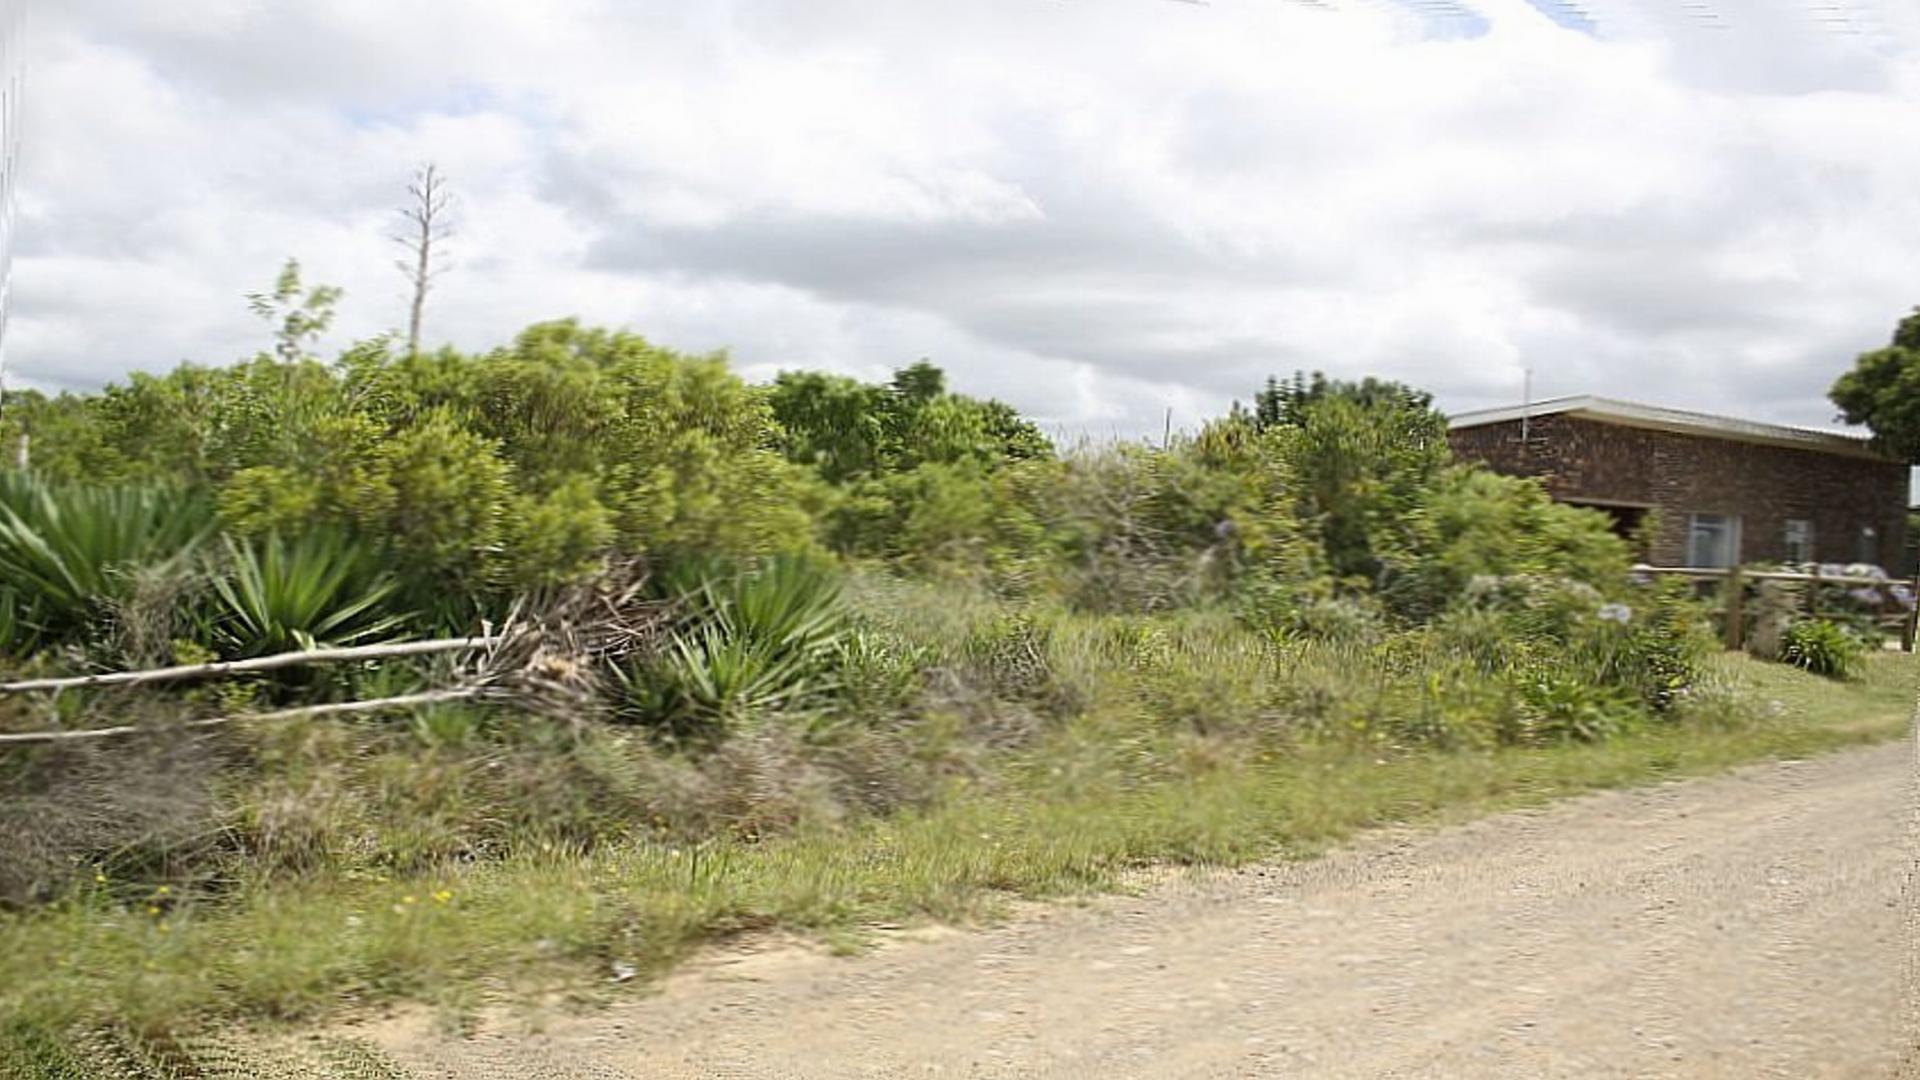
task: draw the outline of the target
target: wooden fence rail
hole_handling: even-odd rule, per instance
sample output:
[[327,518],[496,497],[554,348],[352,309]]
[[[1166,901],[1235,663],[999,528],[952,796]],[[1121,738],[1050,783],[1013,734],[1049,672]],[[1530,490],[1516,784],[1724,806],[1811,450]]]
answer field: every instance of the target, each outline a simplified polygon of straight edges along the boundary
[[502,635],[306,650],[233,661],[220,661],[147,670],[101,673],[81,676],[31,679],[0,684],[0,694],[7,694],[114,686],[127,686],[201,678],[208,678],[318,664],[491,649],[506,639]]
[[0,745],[47,744],[123,736],[143,731],[151,732],[187,729],[199,729],[245,722],[360,713],[417,707],[432,704],[473,698],[479,694],[478,688],[462,687],[370,700],[327,703],[263,712],[191,720],[167,726],[149,727],[130,725],[101,728],[13,733],[0,733]]
[[1903,652],[1913,653],[1920,634],[1920,575],[1909,581],[1854,575],[1826,575],[1817,571],[1778,571],[1749,569],[1744,567],[1661,567],[1642,564],[1633,567],[1635,574],[1682,577],[1692,580],[1724,582],[1726,641],[1728,649],[1740,649],[1745,643],[1745,584],[1750,581],[1775,581],[1807,583],[1810,587],[1807,593],[1807,613],[1811,618],[1819,615],[1819,588],[1824,585],[1886,589],[1903,586],[1909,590],[1909,604],[1901,619],[1901,640]]

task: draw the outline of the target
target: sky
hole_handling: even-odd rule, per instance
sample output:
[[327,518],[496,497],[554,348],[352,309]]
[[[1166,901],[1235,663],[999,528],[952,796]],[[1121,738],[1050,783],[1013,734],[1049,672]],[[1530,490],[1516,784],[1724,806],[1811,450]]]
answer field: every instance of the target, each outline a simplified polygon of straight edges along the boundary
[[1104,437],[1192,427],[1293,369],[1399,378],[1430,389],[1450,411],[1518,402],[1528,368],[1535,398],[1592,393],[1786,423],[1831,427],[1830,382],[1920,299],[1920,14],[1902,0],[1317,0],[341,0],[35,0],[26,28],[27,81],[8,383],[85,390],[138,371],[242,359],[270,341],[244,301],[296,255],[311,279],[346,288],[328,350],[404,325],[407,299],[392,240],[410,172],[431,160],[451,179],[456,232],[425,322],[428,343],[488,349],[540,319],[575,316],[690,351],[725,350],[749,378],[813,367],[874,379],[924,356],[947,369],[956,389],[1008,400],[1058,434]]

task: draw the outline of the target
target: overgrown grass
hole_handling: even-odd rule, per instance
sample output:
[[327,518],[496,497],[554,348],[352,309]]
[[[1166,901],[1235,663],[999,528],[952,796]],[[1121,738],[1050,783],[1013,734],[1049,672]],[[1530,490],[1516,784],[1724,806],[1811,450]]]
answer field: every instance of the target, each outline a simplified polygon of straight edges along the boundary
[[1915,685],[1911,657],[1871,658],[1860,680],[1845,685],[1733,656],[1715,662],[1722,683],[1779,704],[1772,718],[1712,720],[1708,702],[1696,723],[1655,726],[1605,742],[1470,752],[1375,753],[1350,744],[1236,752],[1205,738],[1182,736],[1153,750],[1179,761],[1162,779],[1142,783],[1111,772],[1060,782],[1068,743],[1108,737],[1096,710],[1026,752],[1000,784],[968,785],[933,808],[803,827],[757,842],[719,836],[698,845],[635,839],[584,852],[551,847],[411,876],[333,875],[258,884],[220,903],[181,901],[157,888],[134,899],[102,881],[57,905],[0,920],[0,1016],[11,1020],[18,1054],[28,1038],[108,1018],[136,1031],[192,1031],[197,1025],[237,1019],[304,1019],[355,1005],[407,997],[460,1007],[503,996],[602,993],[616,965],[657,972],[702,943],[727,934],[775,926],[841,937],[879,921],[976,919],[1010,896],[1046,897],[1112,888],[1133,868],[1156,863],[1221,865],[1319,850],[1371,825],[1462,817],[1581,791],[1699,773],[1759,759],[1802,755],[1894,736],[1906,728]]

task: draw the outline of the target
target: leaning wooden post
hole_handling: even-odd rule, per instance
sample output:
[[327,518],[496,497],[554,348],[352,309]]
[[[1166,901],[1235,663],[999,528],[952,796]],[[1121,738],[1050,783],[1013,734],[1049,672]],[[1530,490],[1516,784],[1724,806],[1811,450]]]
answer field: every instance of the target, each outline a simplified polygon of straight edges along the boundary
[[1920,635],[1920,573],[1917,573],[1909,584],[1910,606],[1904,621],[1902,642],[1903,650],[1910,654],[1915,651],[1916,637]]
[[1734,651],[1742,650],[1744,642],[1744,580],[1741,566],[1736,564],[1729,569],[1725,587],[1725,636],[1727,648]]

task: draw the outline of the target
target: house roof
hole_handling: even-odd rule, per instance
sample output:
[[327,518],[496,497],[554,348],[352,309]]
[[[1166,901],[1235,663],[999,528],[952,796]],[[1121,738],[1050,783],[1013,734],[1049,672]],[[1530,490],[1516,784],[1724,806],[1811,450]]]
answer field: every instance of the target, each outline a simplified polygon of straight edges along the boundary
[[1620,425],[1720,438],[1741,442],[1790,447],[1878,460],[1894,460],[1879,452],[1863,437],[1668,408],[1590,395],[1578,395],[1519,405],[1465,412],[1450,416],[1450,428],[1463,429],[1550,415],[1563,415]]

